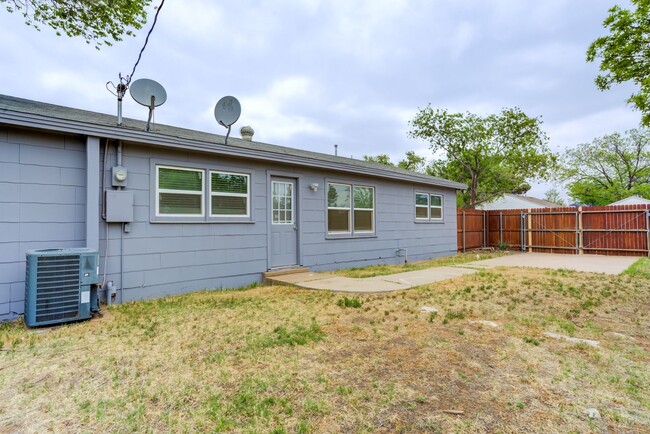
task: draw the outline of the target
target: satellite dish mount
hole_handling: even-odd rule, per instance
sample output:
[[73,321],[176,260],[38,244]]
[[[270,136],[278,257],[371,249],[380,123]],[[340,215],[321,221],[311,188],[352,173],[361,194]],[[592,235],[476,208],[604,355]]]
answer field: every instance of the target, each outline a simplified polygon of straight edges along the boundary
[[219,124],[228,129],[224,143],[226,145],[230,134],[232,125],[239,119],[241,112],[241,106],[239,102],[235,97],[229,96],[225,96],[218,101],[215,107],[214,112],[215,118]]
[[150,131],[150,126],[155,107],[159,106],[165,103],[167,98],[166,92],[163,86],[153,80],[147,79],[138,79],[132,83],[129,89],[133,99],[138,103],[149,108],[148,120],[147,121],[146,131]]

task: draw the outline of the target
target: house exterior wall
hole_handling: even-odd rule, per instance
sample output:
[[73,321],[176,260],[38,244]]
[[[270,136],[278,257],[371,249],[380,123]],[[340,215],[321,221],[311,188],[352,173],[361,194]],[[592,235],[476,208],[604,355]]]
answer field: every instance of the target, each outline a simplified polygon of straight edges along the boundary
[[[229,288],[261,282],[262,273],[269,269],[269,182],[271,176],[295,177],[297,181],[299,263],[316,271],[347,267],[401,262],[405,259],[397,254],[397,249],[405,249],[410,261],[454,254],[456,250],[455,190],[446,188],[436,188],[280,164],[271,167],[267,164],[190,152],[180,152],[130,144],[123,144],[123,164],[129,171],[127,190],[134,191],[135,220],[130,226],[130,232],[124,233],[120,223],[108,223],[108,244],[106,242],[106,223],[102,222],[100,229],[100,252],[103,256],[108,245],[107,277],[121,289],[121,274],[124,280],[124,291],[116,296],[118,302],[162,296],[212,288]],[[153,168],[156,162],[188,167],[204,166],[251,173],[251,221],[243,223],[153,223],[150,207],[154,207],[155,196],[152,192]],[[375,187],[376,202],[375,211],[376,232],[372,237],[328,239],[325,217],[327,212],[326,185],[328,181],[359,183]],[[416,190],[444,195],[444,222],[428,223],[415,223],[414,195]],[[110,150],[108,167],[115,163],[114,150]],[[308,186],[314,183],[320,184],[315,193]]]
[[[279,163],[272,164],[190,151],[181,151],[124,143],[122,165],[129,169],[126,190],[134,192],[134,220],[124,232],[122,223],[107,223],[99,219],[100,274],[102,280],[113,281],[118,289],[116,302],[152,298],[204,289],[229,288],[260,282],[270,263],[269,187],[271,176],[293,177],[297,180],[299,264],[315,270],[402,262],[406,253],[409,261],[456,254],[455,190],[451,189]],[[89,245],[85,223],[87,212],[86,138],[37,132],[32,130],[0,127],[0,320],[13,318],[24,311],[25,252],[29,249],[83,247]],[[213,168],[249,173],[251,186],[251,221],[234,223],[214,222],[152,222],[151,208],[156,204],[152,169],[158,161],[188,167],[206,165]],[[375,188],[375,234],[358,238],[336,238],[327,236],[327,181],[364,184]],[[443,195],[444,218],[443,222],[415,222],[414,195],[416,191]],[[116,149],[110,145],[104,172],[103,140],[100,158],[93,170],[104,176],[104,184],[111,189],[110,168],[116,164]],[[311,191],[309,184],[319,184],[318,191]]]
[[45,134],[27,130],[0,127],[0,320],[13,318],[24,310],[25,251],[32,249],[59,247],[81,247],[85,245],[86,163],[85,143],[82,138],[60,135]]

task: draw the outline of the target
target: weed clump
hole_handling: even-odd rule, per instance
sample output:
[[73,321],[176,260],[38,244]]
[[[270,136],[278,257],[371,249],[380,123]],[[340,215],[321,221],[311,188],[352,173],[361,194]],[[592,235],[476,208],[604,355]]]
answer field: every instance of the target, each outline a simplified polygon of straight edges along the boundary
[[357,297],[350,298],[346,297],[343,297],[337,301],[337,305],[340,307],[349,308],[347,307],[354,308],[359,308],[362,306],[363,302]]
[[464,319],[466,314],[462,311],[448,311],[445,316],[443,320],[443,324],[447,324],[450,321],[456,319]]

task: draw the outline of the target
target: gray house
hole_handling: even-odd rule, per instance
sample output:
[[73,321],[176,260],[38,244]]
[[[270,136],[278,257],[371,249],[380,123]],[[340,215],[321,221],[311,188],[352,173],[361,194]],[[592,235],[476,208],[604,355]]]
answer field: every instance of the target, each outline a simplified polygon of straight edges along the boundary
[[369,162],[232,138],[225,144],[222,136],[157,124],[147,133],[144,122],[127,119],[118,127],[116,117],[0,95],[0,319],[10,319],[23,312],[25,288],[25,254],[28,249],[87,247],[99,250],[101,280],[114,282],[117,302],[157,297],[208,288],[230,288],[262,281],[262,273],[276,268],[301,266],[316,270],[399,262],[456,254],[456,191],[465,185]]

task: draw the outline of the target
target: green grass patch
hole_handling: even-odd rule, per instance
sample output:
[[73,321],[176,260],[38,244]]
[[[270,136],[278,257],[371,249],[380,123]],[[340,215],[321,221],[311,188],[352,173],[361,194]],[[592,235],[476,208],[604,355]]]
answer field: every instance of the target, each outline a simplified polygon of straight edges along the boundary
[[626,270],[621,274],[630,276],[635,278],[650,279],[650,258],[641,258],[634,263]]
[[331,271],[332,274],[353,278],[362,278],[393,274],[424,269],[437,267],[459,265],[474,261],[487,259],[504,256],[510,254],[509,252],[495,251],[497,252],[483,251],[473,251],[458,254],[453,256],[438,258],[429,260],[398,264],[390,264],[353,268]]
[[311,342],[318,342],[323,340],[326,336],[326,335],[318,324],[314,321],[307,327],[300,325],[295,325],[290,329],[284,326],[277,326],[271,333],[264,336],[258,343],[260,347],[265,348],[281,346],[288,346],[305,345]]
[[337,305],[340,307],[349,308],[347,307],[354,308],[359,308],[362,306],[363,302],[357,297],[350,298],[346,297],[343,297],[337,301]]

